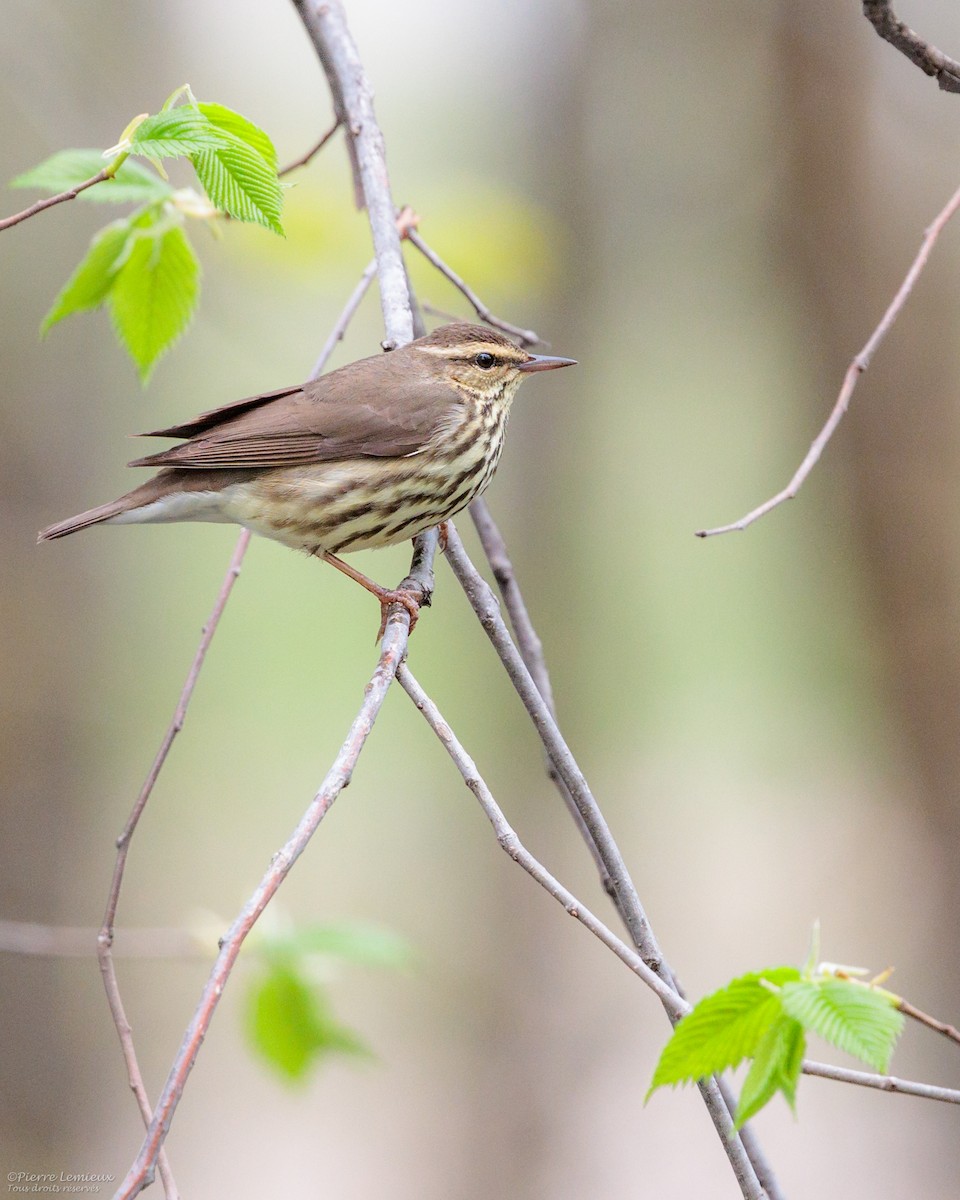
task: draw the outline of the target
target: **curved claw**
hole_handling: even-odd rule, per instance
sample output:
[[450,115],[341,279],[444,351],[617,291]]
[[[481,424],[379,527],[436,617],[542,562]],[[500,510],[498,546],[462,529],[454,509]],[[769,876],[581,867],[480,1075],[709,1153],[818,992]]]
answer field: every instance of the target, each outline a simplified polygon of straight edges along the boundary
[[407,609],[410,617],[409,631],[411,635],[418,621],[421,603],[417,594],[410,590],[402,589],[383,589],[379,596],[381,604],[381,624],[375,640],[379,643],[385,634],[390,608],[393,604],[400,604]]

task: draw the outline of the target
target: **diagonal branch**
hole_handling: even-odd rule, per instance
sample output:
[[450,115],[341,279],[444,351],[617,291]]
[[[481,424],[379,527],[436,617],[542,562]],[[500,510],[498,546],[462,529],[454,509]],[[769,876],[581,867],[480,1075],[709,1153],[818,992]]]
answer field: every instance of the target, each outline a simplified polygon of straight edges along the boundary
[[461,774],[466,785],[476,797],[495,832],[499,843],[506,853],[562,905],[569,915],[579,921],[653,990],[673,1019],[678,1021],[691,1008],[660,976],[650,969],[639,955],[611,931],[571,893],[523,846],[470,757],[437,707],[414,677],[407,664],[403,662],[397,672],[397,680],[439,739]]
[[[363,703],[332,766],[293,834],[274,857],[255,891],[222,940],[219,953],[161,1093],[138,1156],[116,1194],[116,1200],[130,1200],[152,1182],[155,1163],[168,1132],[185,1085],[244,940],[304,850],[322,820],[343,789],[348,786],[357,761],[406,650],[409,633],[409,615],[403,607],[389,616],[377,666],[366,688]],[[428,590],[432,574],[432,560],[437,540],[436,532],[425,541],[426,550],[416,570],[418,578],[414,581]]]
[[[547,753],[576,806],[610,880],[615,903],[645,964],[675,993],[679,994],[671,969],[663,957],[619,849],[594,798],[547,705],[510,636],[492,591],[470,560],[451,521],[447,522],[446,558],[498,654],[539,735]],[[730,1108],[716,1079],[710,1078],[697,1084],[744,1196],[757,1199],[765,1194],[774,1200],[780,1195],[771,1171],[750,1135],[746,1135],[756,1152],[756,1162],[747,1153],[743,1138],[734,1131]],[[758,1182],[761,1172],[765,1177],[766,1189]]]
[[80,193],[93,186],[111,178],[113,173],[108,166],[90,178],[56,195],[39,200],[20,212],[0,220],[0,232],[21,222],[49,208],[64,202],[75,199]]
[[[525,847],[508,821],[475,764],[438,708],[413,675],[404,661],[397,670],[397,681],[433,730],[460,773],[466,786],[474,794],[493,828],[501,848],[542,887],[609,949],[658,996],[672,1021],[676,1022],[691,1011],[691,1005],[647,967],[640,956],[620,939],[554,877]],[[831,1065],[804,1059],[802,1073],[866,1087],[952,1103],[960,1103],[960,1091]]]
[[[144,1124],[149,1125],[153,1115],[135,1050],[131,1029],[122,999],[112,950],[116,915],[129,847],[138,823],[176,738],[183,727],[189,705],[208,650],[239,573],[251,534],[245,529],[239,538],[211,614],[205,626],[173,716],[154,761],[116,844],[117,853],[103,921],[97,939],[97,956],[108,1004],[120,1042],[130,1087],[136,1099]],[[162,1151],[158,1164],[167,1200],[174,1200],[178,1193],[166,1156]]]
[[[555,720],[556,710],[542,645],[531,620],[504,540],[484,500],[480,498],[470,506],[470,513],[504,601],[522,659]],[[549,756],[545,754],[548,777],[556,786],[597,866],[602,887],[612,900],[625,924],[629,927],[601,854],[576,806],[573,796]],[[741,1127],[739,1135],[760,1182],[770,1200],[782,1200],[782,1194],[771,1166],[749,1123]],[[728,1112],[732,1115],[736,1109],[736,1098],[727,1080],[718,1076],[717,1085]],[[686,1003],[683,991],[675,975],[672,980],[678,996]]]
[[304,154],[289,163],[277,172],[278,179],[308,164],[323,148],[341,126],[342,120],[337,116],[332,125],[323,133],[315,144]]
[[552,762],[571,794],[607,870],[632,937],[646,963],[672,988],[673,979],[650,927],[624,860],[584,776],[565,741],[547,704],[531,676],[509,634],[492,591],[468,557],[452,522],[447,521],[446,559],[494,646],[537,731]]
[[894,14],[889,0],[863,0],[863,13],[880,37],[892,45],[929,76],[936,78],[942,91],[960,92],[960,63],[947,56],[916,33]]
[[901,997],[897,999],[896,1007],[905,1015],[936,1032],[941,1034],[956,1044],[960,1044],[960,1030],[948,1023],[939,1020],[917,1008]]
[[543,339],[534,331],[516,326],[496,316],[460,276],[424,242],[415,228],[411,227],[406,234],[406,239],[417,248],[431,264],[459,290],[472,306],[477,314],[483,321],[509,335],[515,337],[525,346],[544,344]]
[[890,330],[924,268],[931,252],[943,229],[960,206],[959,188],[926,230],[920,248],[901,285],[879,323],[863,348],[853,359],[846,373],[838,396],[830,415],[787,487],[735,522],[723,526],[696,531],[696,536],[703,538],[725,533],[744,530],[755,521],[786,501],[794,498],[818,461],[823,451],[846,412],[853,392],[860,377],[868,368],[875,352]]
[[[504,601],[521,657],[551,715],[556,719],[556,708],[541,641],[532,623],[504,540],[483,497],[470,504],[469,511]],[[569,790],[549,756],[545,754],[547,775],[559,792],[581,836],[594,859],[603,889],[616,904],[617,894],[598,850]]]

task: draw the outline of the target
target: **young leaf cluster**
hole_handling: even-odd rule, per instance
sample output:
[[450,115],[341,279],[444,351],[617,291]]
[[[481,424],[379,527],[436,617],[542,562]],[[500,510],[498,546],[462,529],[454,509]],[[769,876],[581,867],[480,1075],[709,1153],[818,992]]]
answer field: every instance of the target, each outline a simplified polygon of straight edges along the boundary
[[291,1083],[303,1080],[312,1066],[333,1054],[369,1058],[373,1055],[361,1037],[335,1016],[328,988],[316,978],[316,958],[336,959],[380,967],[399,968],[409,961],[410,950],[402,940],[388,931],[360,925],[309,926],[285,935],[273,935],[259,946],[264,967],[250,989],[247,1002],[247,1028],[251,1045],[277,1073]]
[[[105,155],[96,150],[63,150],[12,181],[11,186],[61,193],[107,169],[109,177],[80,193],[78,199],[136,205],[133,212],[100,230],[42,321],[42,334],[68,315],[107,306],[117,335],[145,383],[161,355],[174,344],[190,323],[199,295],[200,265],[185,230],[187,217],[213,218],[225,215],[240,221],[257,223],[281,235],[282,194],[278,178],[276,150],[267,134],[244,117],[220,104],[195,101],[187,88],[173,95],[160,113],[133,120],[120,143]],[[161,160],[185,156],[191,161],[204,194],[172,187]],[[189,102],[175,104],[185,91]]]
[[792,1109],[806,1048],[806,1034],[813,1033],[885,1074],[904,1019],[897,1009],[895,996],[851,978],[781,966],[742,976],[701,1001],[677,1025],[659,1059],[648,1094],[665,1085],[692,1082],[734,1067],[747,1059],[752,1060],[742,1088],[734,1123],[737,1130],[780,1091]]

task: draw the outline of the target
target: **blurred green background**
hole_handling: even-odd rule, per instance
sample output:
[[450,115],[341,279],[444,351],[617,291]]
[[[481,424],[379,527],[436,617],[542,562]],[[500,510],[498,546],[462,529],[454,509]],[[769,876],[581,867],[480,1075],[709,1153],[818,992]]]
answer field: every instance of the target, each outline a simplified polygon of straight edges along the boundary
[[[893,987],[954,1023],[958,1016],[960,614],[957,231],[952,229],[857,394],[850,415],[799,499],[740,536],[698,542],[692,531],[737,517],[785,483],[829,409],[844,371],[898,286],[926,225],[957,184],[960,106],[876,37],[853,3],[460,3],[352,1],[347,11],[376,94],[396,199],[418,208],[422,233],[500,314],[539,330],[579,367],[524,386],[490,499],[546,647],[563,727],[619,840],[666,954],[693,996],[757,966],[802,960],[818,916],[826,959],[897,970]],[[350,970],[334,988],[336,1007],[377,1050],[375,1064],[334,1061],[293,1092],[269,1075],[244,1044],[244,962],[237,969],[178,1112],[167,1149],[184,1195],[247,1197],[735,1196],[735,1184],[695,1091],[643,1096],[668,1027],[653,997],[501,854],[481,813],[413,707],[395,690],[354,776],[278,899],[286,920],[363,919],[389,925],[417,947],[412,974]],[[206,270],[199,319],[142,393],[102,314],[68,320],[39,345],[37,325],[106,212],[97,205],[62,205],[0,238],[0,412],[2,916],[74,926],[100,922],[118,834],[164,729],[236,539],[222,526],[106,529],[38,549],[35,530],[129,488],[127,434],[305,377],[371,250],[364,216],[353,211],[342,142],[334,142],[288,192],[285,242],[253,227],[194,233]],[[188,926],[206,909],[225,927],[303,811],[342,740],[375,660],[376,605],[332,570],[257,540],[213,646],[190,716],[134,841],[118,922],[123,927]],[[155,108],[181,82],[261,123],[285,160],[301,154],[331,120],[325,82],[291,5],[283,3],[0,3],[0,178],[6,180],[63,146],[112,145],[132,114]],[[1,955],[0,1146],[6,1171],[125,1172],[141,1133],[93,958],[60,962]],[[453,579],[441,563],[435,603],[413,636],[411,660],[528,844],[577,894],[605,915],[590,863],[541,767],[537,741]],[[956,1110],[809,1079],[800,1084],[797,1123],[778,1098],[755,1124],[789,1196],[955,1197],[960,1158]],[[119,959],[120,978],[150,1093],[156,1097],[207,972],[203,962]],[[957,1059],[911,1028],[893,1060],[897,1075],[956,1085]],[[913,4],[909,21],[956,55],[960,15],[944,0]],[[374,352],[382,332],[373,292],[333,364]],[[420,298],[469,316],[459,297],[411,257]],[[353,559],[386,583],[406,573],[406,548]]]

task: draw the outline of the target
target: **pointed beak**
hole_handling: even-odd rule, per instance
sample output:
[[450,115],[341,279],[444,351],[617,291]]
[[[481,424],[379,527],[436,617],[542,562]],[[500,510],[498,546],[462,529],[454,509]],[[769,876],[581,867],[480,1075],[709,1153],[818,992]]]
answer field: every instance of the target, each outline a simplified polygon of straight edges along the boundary
[[517,368],[520,372],[527,373],[550,370],[577,364],[575,359],[542,355],[532,355]]

